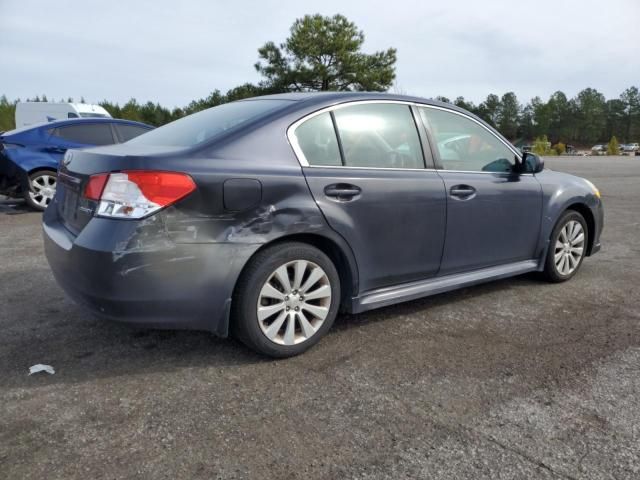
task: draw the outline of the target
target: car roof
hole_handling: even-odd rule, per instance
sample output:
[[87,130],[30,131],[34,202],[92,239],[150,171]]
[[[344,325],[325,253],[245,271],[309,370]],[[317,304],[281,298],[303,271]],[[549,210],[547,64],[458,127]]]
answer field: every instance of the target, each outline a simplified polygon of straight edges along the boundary
[[[460,113],[474,119],[497,135],[501,135],[493,127],[472,113],[449,103],[413,96],[395,94],[384,92],[293,92],[256,96],[230,102],[237,104],[245,102],[266,102],[273,101],[277,104],[274,108],[242,124],[242,132],[234,127],[224,134],[199,144],[182,146],[184,149],[194,151],[211,148],[215,143],[226,143],[229,136],[240,138],[257,128],[265,127],[270,128],[275,122],[281,126],[288,123],[290,125],[313,112],[338,105],[366,101],[384,101],[413,103],[438,107]],[[205,110],[208,110],[222,107],[219,105]],[[115,148],[110,146],[104,148]]]
[[464,114],[473,118],[492,129],[494,129],[475,114],[453,104],[425,98],[414,96],[396,94],[385,92],[328,92],[296,92],[266,95],[248,98],[238,101],[275,100],[289,100],[294,107],[286,109],[290,112],[304,110],[317,110],[342,103],[376,100],[416,103],[444,108]]
[[266,99],[297,101],[306,105],[315,104],[330,104],[353,101],[380,100],[398,101],[414,103],[420,103],[429,105],[445,107],[451,109],[465,111],[452,104],[430,99],[414,96],[396,94],[385,92],[342,92],[328,91],[326,92],[295,92],[266,95],[257,97],[253,97],[240,101],[248,101]]

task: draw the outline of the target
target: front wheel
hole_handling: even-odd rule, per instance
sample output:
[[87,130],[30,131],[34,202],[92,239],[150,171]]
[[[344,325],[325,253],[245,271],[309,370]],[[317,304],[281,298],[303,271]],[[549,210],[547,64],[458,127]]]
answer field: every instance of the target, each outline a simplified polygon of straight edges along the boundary
[[57,178],[56,172],[50,171],[40,171],[30,174],[28,178],[28,189],[25,190],[23,194],[28,205],[32,208],[40,211],[44,211],[53,198],[56,190]]
[[557,223],[552,233],[546,260],[544,274],[547,280],[554,282],[560,282],[568,280],[575,275],[581,265],[586,253],[588,236],[588,231],[586,223],[583,216],[578,212],[570,210],[563,214]]
[[300,354],[315,344],[330,328],[336,317],[340,301],[340,284],[338,272],[330,259],[320,250],[307,244],[295,242],[286,242],[269,247],[256,255],[247,266],[238,283],[233,300],[232,330],[242,342],[257,352],[273,357],[287,357]]

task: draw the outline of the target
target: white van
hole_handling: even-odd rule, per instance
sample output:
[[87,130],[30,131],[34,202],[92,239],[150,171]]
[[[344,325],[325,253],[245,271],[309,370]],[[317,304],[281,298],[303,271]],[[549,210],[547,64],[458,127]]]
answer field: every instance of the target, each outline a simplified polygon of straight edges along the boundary
[[111,115],[102,107],[98,105],[79,103],[63,103],[41,102],[22,102],[16,104],[15,117],[16,128],[46,122],[71,118],[100,117],[104,117],[111,118]]

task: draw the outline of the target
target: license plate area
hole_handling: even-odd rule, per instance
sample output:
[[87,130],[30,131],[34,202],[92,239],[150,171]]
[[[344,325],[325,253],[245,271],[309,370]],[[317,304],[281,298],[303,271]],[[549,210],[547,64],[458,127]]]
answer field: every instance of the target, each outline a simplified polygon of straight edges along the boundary
[[58,179],[60,189],[59,202],[61,206],[61,210],[60,212],[63,218],[70,220],[74,217],[77,211],[78,201],[80,190],[81,179],[74,177],[62,172],[59,172]]
[[87,222],[86,215],[81,212],[82,195],[81,197],[83,179],[68,174],[64,172],[59,172],[58,176],[57,197],[58,210],[63,223],[72,233],[77,234]]

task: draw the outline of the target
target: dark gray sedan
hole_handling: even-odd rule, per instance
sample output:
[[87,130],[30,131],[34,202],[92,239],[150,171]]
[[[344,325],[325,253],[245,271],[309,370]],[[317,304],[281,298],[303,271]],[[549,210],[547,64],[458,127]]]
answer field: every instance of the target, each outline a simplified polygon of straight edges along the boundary
[[72,298],[102,317],[153,327],[203,329],[225,337],[231,332],[256,351],[276,357],[296,355],[314,345],[330,328],[339,310],[355,313],[500,278],[538,271],[555,283],[575,276],[584,258],[599,250],[604,211],[597,188],[585,179],[545,169],[539,156],[521,153],[492,128],[472,114],[450,105],[414,97],[366,93],[278,94],[229,103],[186,117],[120,145],[68,152],[61,167],[57,192],[43,220],[46,254],[57,281]]

